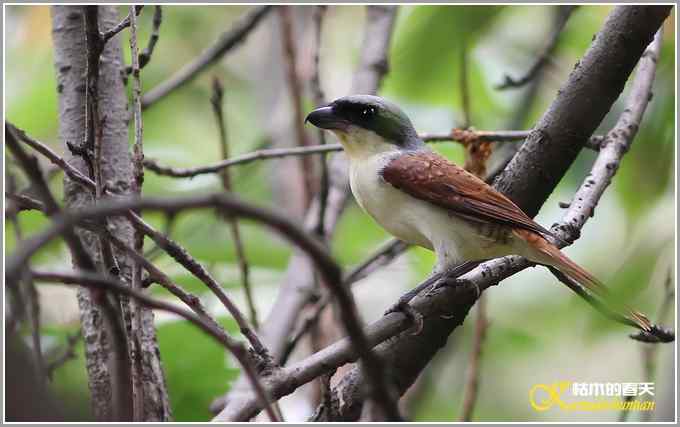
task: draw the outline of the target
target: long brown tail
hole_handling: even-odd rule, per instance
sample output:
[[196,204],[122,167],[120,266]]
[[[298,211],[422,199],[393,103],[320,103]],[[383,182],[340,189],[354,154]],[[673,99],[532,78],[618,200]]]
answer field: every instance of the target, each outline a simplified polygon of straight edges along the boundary
[[605,307],[617,315],[622,317],[628,320],[639,328],[645,331],[651,331],[652,325],[648,318],[643,314],[631,308],[624,304],[616,303],[609,290],[598,280],[591,274],[570,259],[555,246],[543,238],[543,237],[535,235],[527,239],[528,236],[523,236],[531,245],[541,253],[541,261],[555,268],[572,280],[579,284],[598,297],[605,303]]

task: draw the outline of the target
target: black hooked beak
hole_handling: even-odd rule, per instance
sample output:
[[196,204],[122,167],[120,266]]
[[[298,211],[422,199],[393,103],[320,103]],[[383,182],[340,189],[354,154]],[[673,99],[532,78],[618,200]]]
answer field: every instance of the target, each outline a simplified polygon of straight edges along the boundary
[[346,130],[349,124],[346,120],[335,114],[334,109],[332,105],[327,105],[318,108],[309,113],[305,120],[305,123],[309,122],[319,128],[329,130]]

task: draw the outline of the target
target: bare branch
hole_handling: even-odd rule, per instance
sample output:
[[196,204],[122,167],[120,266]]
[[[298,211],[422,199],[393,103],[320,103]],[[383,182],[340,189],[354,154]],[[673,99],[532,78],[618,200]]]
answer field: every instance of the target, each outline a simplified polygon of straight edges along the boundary
[[[666,6],[620,6],[613,9],[589,48],[558,92],[556,98],[537,124],[519,151],[501,174],[496,178],[497,188],[525,210],[531,216],[535,215],[557,183],[571,165],[583,146],[596,129],[622,91],[628,78],[646,47],[653,40],[653,35],[671,10]],[[618,42],[624,38],[629,41],[624,47]],[[581,102],[586,95],[592,102]],[[535,186],[535,191],[525,191]]]
[[470,102],[470,98],[468,80],[468,54],[467,50],[468,48],[465,41],[460,45],[461,64],[460,81],[460,92],[463,115],[463,123],[461,128],[466,129],[470,127],[472,122],[471,119]]
[[109,41],[112,38],[126,28],[131,26],[132,18],[139,15],[144,6],[145,5],[139,5],[134,8],[134,14],[128,14],[121,22],[110,29],[98,35],[101,40],[102,45]]
[[397,239],[391,239],[384,244],[362,262],[346,274],[345,278],[345,282],[349,285],[361,280],[379,268],[390,263],[392,261],[399,255],[405,252],[410,246],[409,244]]
[[[150,60],[160,35],[159,31],[162,23],[162,5],[154,5],[154,13],[152,23],[152,28],[149,40],[146,48],[138,55],[139,69],[143,69],[148,64]],[[126,73],[129,74],[133,71],[132,65],[126,68]]]
[[485,340],[488,326],[488,321],[486,315],[485,295],[481,294],[477,301],[476,306],[477,317],[475,323],[475,329],[472,352],[470,358],[470,362],[467,367],[467,372],[466,381],[463,394],[464,396],[462,409],[459,421],[467,422],[471,421],[472,416],[479,392],[479,381],[482,347]]
[[[236,256],[241,275],[241,283],[243,287],[249,312],[250,320],[256,330],[259,328],[259,324],[257,312],[254,303],[250,284],[249,265],[245,254],[245,250],[237,220],[235,218],[223,217],[229,225],[235,249]],[[222,159],[225,160],[230,157],[229,144],[225,123],[225,117],[223,109],[223,89],[219,79],[214,78],[213,83],[213,94],[211,98],[211,102],[219,130]],[[228,169],[224,169],[221,174],[223,189],[228,192],[232,191],[230,174]]]
[[134,129],[133,161],[136,187],[136,193],[140,195],[144,179],[144,168],[143,163],[144,159],[143,140],[143,126],[141,110],[141,93],[142,89],[140,74],[140,68],[139,53],[137,45],[137,29],[135,12],[135,6],[130,6],[129,18],[130,20],[130,45],[132,62],[131,63],[131,71],[133,79],[132,98],[133,109]]
[[27,210],[33,210],[44,211],[45,208],[43,203],[38,200],[23,194],[17,194],[5,192],[5,198],[13,202],[12,205],[7,207],[5,211],[5,217],[11,217],[15,215],[19,212]]
[[[127,217],[135,228],[151,238],[166,252],[200,280],[204,282],[225,306],[235,319],[242,331],[258,354],[265,356],[268,352],[255,333],[250,327],[238,308],[224,292],[221,287],[202,265],[195,260],[187,251],[176,242],[156,230],[144,221],[135,212],[126,212]],[[40,152],[47,155],[56,165],[64,166],[65,173],[71,178],[76,177],[87,188],[94,191],[95,183],[71,166],[50,149],[34,140],[28,138],[20,132],[25,138],[21,140],[40,148]],[[6,129],[12,130],[17,129],[7,122]],[[173,209],[166,209],[171,216],[177,212]]]
[[330,144],[323,146],[317,146],[286,148],[268,149],[259,150],[218,162],[212,165],[184,169],[161,166],[156,161],[149,159],[145,159],[145,167],[150,170],[158,174],[163,175],[177,177],[192,177],[203,174],[212,173],[218,173],[222,170],[231,166],[249,163],[257,160],[287,157],[293,155],[311,155],[337,151],[341,151],[341,145]]
[[[297,69],[297,54],[295,44],[295,39],[290,6],[282,5],[277,9],[279,13],[281,33],[281,41],[283,45],[284,62],[286,66],[286,77],[289,91],[293,105],[293,124],[298,146],[305,147],[309,146],[310,144],[304,129],[304,116],[302,110],[302,87]],[[303,200],[304,208],[307,209],[314,193],[315,186],[314,177],[314,166],[310,159],[306,157],[301,157],[300,164],[303,180]]]
[[[18,287],[18,298],[14,303],[22,303],[20,310],[24,311],[26,317],[31,336],[32,350],[32,355],[34,359],[34,368],[37,374],[37,378],[41,387],[45,385],[45,381],[48,373],[45,363],[41,340],[40,305],[39,296],[33,279],[28,268],[23,273],[22,278]],[[22,228],[17,216],[18,211],[14,211],[9,218],[14,230],[15,240],[20,245],[23,238]],[[16,192],[16,183],[14,175],[11,173],[8,177],[8,187],[11,192]]]
[[[139,216],[135,213],[129,211],[126,216],[130,219],[134,226],[152,239],[163,250],[208,287],[233,317],[245,337],[246,337],[256,353],[264,358],[268,358],[268,351],[237,306],[226,293],[220,285],[210,274],[205,267],[201,264],[193,257],[179,244],[156,230],[148,224]],[[174,212],[179,211],[168,202],[163,210]],[[228,210],[224,213],[229,214]]]
[[[661,37],[658,33],[654,40],[643,53],[639,62],[635,78],[632,83],[630,93],[626,101],[624,109],[616,124],[606,135],[601,145],[600,152],[583,184],[576,193],[562,222],[570,227],[578,229],[582,228],[588,218],[593,217],[595,207],[607,187],[616,173],[624,155],[629,149],[635,137],[640,125],[642,117],[651,98],[652,84],[654,79],[661,43]],[[571,232],[568,236],[572,239],[579,235]]]
[[555,6],[560,9],[557,21],[552,33],[546,42],[543,48],[530,68],[522,77],[515,79],[506,74],[503,83],[496,86],[496,90],[504,90],[512,88],[518,88],[523,86],[534,78],[548,62],[558,43],[560,35],[565,25],[572,13],[578,6],[572,5]]
[[[310,81],[313,101],[316,106],[324,105],[325,101],[325,97],[321,87],[320,76],[320,59],[321,37],[322,25],[327,6],[323,5],[318,5],[314,7],[312,15],[314,40],[313,57],[313,67],[312,76]],[[320,178],[318,195],[319,205],[316,233],[323,237],[325,230],[325,217],[328,198],[329,186],[329,173],[327,160],[327,156],[322,155],[320,158]],[[322,146],[326,144],[325,132],[321,129],[317,129],[317,135],[318,143]]]
[[38,271],[31,272],[36,279],[48,283],[58,283],[71,285],[75,284],[92,288],[106,290],[131,297],[148,307],[169,312],[182,317],[195,325],[219,342],[237,358],[249,378],[263,405],[267,408],[272,421],[278,420],[271,409],[270,401],[265,390],[251,364],[246,348],[241,344],[227,339],[223,331],[196,315],[172,304],[153,298],[140,291],[131,288],[109,277],[86,271],[81,271],[74,273],[62,273]]
[[[342,151],[342,145],[337,144],[330,144],[302,147],[267,149],[259,150],[237,156],[209,165],[191,168],[177,168],[160,165],[155,159],[145,159],[144,166],[151,171],[160,175],[182,178],[190,178],[204,174],[219,173],[223,170],[232,166],[245,164],[260,160],[281,158],[291,156],[298,156],[321,155],[332,152]],[[448,134],[436,134],[424,133],[419,136],[426,142],[435,143],[452,141],[466,144],[476,142],[519,142],[527,138],[531,131],[478,131],[471,129],[463,129],[455,128]],[[593,136],[586,147],[599,151],[599,143],[603,140],[603,136]]]
[[228,31],[220,35],[217,41],[205,50],[195,59],[183,67],[168,79],[146,93],[142,98],[142,108],[146,109],[195,78],[199,74],[226,54],[239,44],[244,41],[253,29],[257,27],[258,23],[270,12],[273,6],[264,5],[256,7],[239,19],[237,23]]
[[75,348],[78,343],[82,337],[82,330],[79,329],[76,333],[67,335],[66,345],[62,353],[56,358],[50,362],[47,366],[47,374],[49,379],[52,380],[54,372],[60,367],[70,360],[76,358]]

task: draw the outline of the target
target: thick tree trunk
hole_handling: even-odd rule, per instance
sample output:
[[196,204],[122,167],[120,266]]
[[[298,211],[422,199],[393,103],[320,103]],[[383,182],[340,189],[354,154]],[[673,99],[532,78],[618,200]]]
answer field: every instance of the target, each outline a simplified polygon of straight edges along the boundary
[[[131,375],[141,379],[142,384],[140,401],[143,407],[134,410],[140,417],[134,421],[164,421],[170,418],[170,407],[156,339],[152,311],[142,308],[138,330],[132,330],[129,301],[121,298],[121,311],[127,335],[127,347],[133,350],[133,355],[139,362],[131,365],[129,354],[123,353],[125,370],[120,369],[121,364],[116,362],[117,349],[104,323],[102,313],[87,289],[80,289],[78,296],[84,338],[93,412],[97,420],[111,420],[130,417],[132,405]],[[124,65],[122,59],[119,35],[108,42],[101,56],[98,91],[102,154],[101,159],[101,174],[107,189],[117,194],[132,194],[134,190],[133,166],[128,145],[129,112],[123,77]],[[54,6],[52,10],[54,54],[58,85],[60,132],[61,143],[80,146],[85,138],[85,102],[87,75],[87,52],[83,8],[79,6]],[[72,209],[95,203],[92,192],[65,178],[65,204]],[[78,234],[101,269],[102,259],[99,239],[91,233],[82,231]],[[115,6],[100,6],[99,11],[100,31],[110,28],[120,21]],[[133,246],[135,231],[125,219],[109,220],[117,236]],[[130,284],[132,269],[132,259],[120,253],[116,253],[121,279]],[[88,166],[82,157],[73,155],[66,147],[67,160],[84,174],[91,175]],[[130,372],[131,367],[136,368],[136,372]]]

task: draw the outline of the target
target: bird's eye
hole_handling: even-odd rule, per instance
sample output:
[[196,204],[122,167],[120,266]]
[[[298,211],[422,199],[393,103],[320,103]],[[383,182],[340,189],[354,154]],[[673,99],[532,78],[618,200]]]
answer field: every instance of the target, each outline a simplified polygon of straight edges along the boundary
[[362,118],[367,119],[372,118],[375,114],[375,108],[373,107],[367,107],[369,108],[364,108],[361,112],[361,114]]

